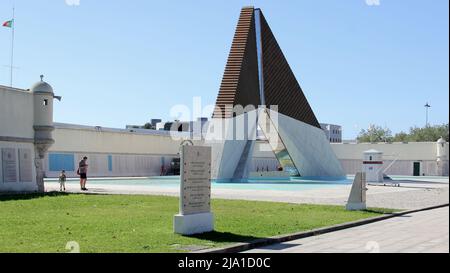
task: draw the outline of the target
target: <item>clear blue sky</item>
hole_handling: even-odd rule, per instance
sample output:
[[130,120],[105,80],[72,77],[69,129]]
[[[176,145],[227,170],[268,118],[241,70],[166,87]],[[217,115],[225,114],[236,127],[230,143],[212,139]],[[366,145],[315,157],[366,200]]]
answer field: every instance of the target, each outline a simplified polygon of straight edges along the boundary
[[[28,88],[44,74],[47,81],[53,85],[57,94],[63,96],[63,102],[55,105],[55,121],[62,122],[123,128],[126,124],[142,124],[153,118],[170,119],[169,110],[175,104],[192,105],[192,96],[201,96],[204,104],[214,104],[241,7],[251,4],[262,9],[306,95],[320,121],[344,125],[344,138],[354,138],[359,130],[372,123],[391,128],[394,133],[414,125],[423,126],[425,122],[425,102],[431,102],[430,123],[435,124],[447,123],[449,110],[449,4],[448,0],[380,0],[380,6],[368,6],[365,0],[221,1],[185,0],[174,1],[124,0],[80,0],[80,6],[68,6],[65,0],[15,0],[16,10],[16,73],[14,86]],[[2,65],[9,65],[10,33],[7,28],[0,28],[0,84],[9,85],[9,70]],[[0,5],[0,18],[2,22],[10,19],[13,0],[1,0]]]

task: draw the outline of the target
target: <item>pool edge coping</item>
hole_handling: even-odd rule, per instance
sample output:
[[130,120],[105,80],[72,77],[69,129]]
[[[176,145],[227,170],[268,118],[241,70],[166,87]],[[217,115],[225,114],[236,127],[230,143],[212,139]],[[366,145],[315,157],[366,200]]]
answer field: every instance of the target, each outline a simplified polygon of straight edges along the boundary
[[437,209],[447,207],[449,207],[449,202],[444,204],[422,208],[384,214],[380,216],[345,223],[332,226],[315,229],[308,231],[304,231],[285,235],[275,236],[272,237],[259,239],[244,243],[239,243],[224,247],[219,248],[207,249],[191,252],[189,253],[200,254],[229,254],[238,253],[260,247],[306,238],[311,237],[360,226],[382,221],[389,219],[414,213]]

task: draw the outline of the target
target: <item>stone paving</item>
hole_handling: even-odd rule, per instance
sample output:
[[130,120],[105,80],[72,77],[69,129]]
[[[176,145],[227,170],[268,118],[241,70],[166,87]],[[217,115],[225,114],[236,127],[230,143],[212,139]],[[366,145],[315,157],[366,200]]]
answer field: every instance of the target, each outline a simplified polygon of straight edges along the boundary
[[387,220],[366,225],[312,237],[301,239],[247,251],[247,253],[270,253],[274,252],[279,253],[449,253],[449,207],[414,213],[399,217],[392,218]]

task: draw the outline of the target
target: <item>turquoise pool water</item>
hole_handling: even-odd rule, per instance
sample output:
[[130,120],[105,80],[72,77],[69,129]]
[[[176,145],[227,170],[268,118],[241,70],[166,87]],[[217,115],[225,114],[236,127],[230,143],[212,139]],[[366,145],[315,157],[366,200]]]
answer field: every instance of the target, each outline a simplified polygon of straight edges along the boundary
[[[339,187],[352,184],[352,179],[332,180],[315,180],[303,178],[250,178],[244,182],[236,183],[219,183],[215,181],[212,182],[212,188],[217,189],[263,190],[296,191],[316,189],[326,189]],[[87,184],[94,185],[120,185],[154,187],[171,188],[178,188],[180,185],[180,176],[171,176],[169,177],[130,178],[94,178],[89,180]],[[78,184],[78,179],[68,179],[67,184]],[[58,183],[56,179],[47,179],[46,183]]]

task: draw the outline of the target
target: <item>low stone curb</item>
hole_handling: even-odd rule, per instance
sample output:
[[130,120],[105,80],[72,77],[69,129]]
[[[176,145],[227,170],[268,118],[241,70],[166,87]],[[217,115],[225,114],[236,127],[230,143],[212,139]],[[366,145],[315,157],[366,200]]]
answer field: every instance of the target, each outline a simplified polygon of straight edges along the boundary
[[386,214],[378,217],[370,218],[356,221],[318,229],[286,235],[284,235],[267,238],[258,239],[247,243],[239,243],[228,247],[212,249],[208,249],[192,252],[193,253],[200,253],[223,254],[237,253],[265,246],[306,238],[350,228],[361,226],[393,218],[402,216],[413,213],[431,210],[450,206],[449,203],[441,205],[399,212],[395,212],[390,214]]

